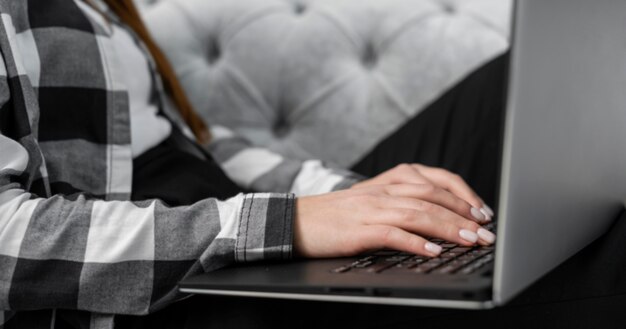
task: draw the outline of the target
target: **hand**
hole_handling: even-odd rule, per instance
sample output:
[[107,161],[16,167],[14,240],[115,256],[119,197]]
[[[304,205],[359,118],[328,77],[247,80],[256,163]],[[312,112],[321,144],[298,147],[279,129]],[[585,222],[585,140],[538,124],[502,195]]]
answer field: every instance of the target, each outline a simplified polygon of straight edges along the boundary
[[356,184],[351,188],[359,188],[376,185],[397,184],[407,183],[414,184],[431,184],[447,190],[458,197],[463,199],[475,208],[472,218],[480,223],[490,221],[494,215],[492,209],[487,205],[484,202],[460,176],[441,168],[430,167],[419,164],[401,164],[393,168],[382,173],[375,177]]
[[428,241],[424,237],[439,238],[465,246],[471,246],[477,243],[484,245],[493,244],[496,235],[484,229],[472,219],[472,205],[443,188],[430,184],[411,184],[373,185],[297,199],[294,235],[294,246],[297,254],[306,257],[335,257],[353,255],[374,249],[389,248],[426,256],[437,256],[441,251],[441,247]]

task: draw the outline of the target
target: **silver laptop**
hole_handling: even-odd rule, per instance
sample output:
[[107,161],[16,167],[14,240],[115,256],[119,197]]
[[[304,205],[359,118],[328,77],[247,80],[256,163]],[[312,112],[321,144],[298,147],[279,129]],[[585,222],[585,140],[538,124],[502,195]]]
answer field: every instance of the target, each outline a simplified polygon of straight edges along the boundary
[[[460,248],[446,244],[446,251],[453,256],[439,261],[387,250],[352,258],[292,261],[288,263],[262,263],[228,268],[190,278],[180,283],[180,290],[187,293],[387,304],[478,309],[504,304],[545,274],[604,233],[624,205],[626,198],[626,0],[519,0],[515,6],[514,33],[510,60],[507,106],[505,115],[497,224],[497,242],[495,248]],[[463,264],[450,270],[450,264]]]

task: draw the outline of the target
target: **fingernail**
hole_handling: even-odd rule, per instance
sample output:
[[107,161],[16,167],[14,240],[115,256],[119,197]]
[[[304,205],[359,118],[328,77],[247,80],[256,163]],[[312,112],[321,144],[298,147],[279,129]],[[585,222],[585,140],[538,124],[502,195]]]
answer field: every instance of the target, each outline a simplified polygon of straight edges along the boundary
[[438,255],[441,253],[442,249],[442,247],[436,244],[431,242],[427,242],[425,245],[425,249],[430,252],[436,255]]
[[486,221],[491,221],[491,215],[489,215],[489,214],[485,209],[481,208],[480,211],[482,215],[483,213],[485,220]]
[[495,214],[494,212],[488,205],[484,204],[482,208],[489,216],[489,217],[493,217]]
[[485,229],[481,228],[479,228],[477,232],[477,233],[481,240],[482,240],[490,244],[491,244],[495,241],[496,237],[497,236],[493,233]]
[[471,214],[476,220],[480,221],[484,221],[486,218],[485,214],[478,209],[473,207],[471,207]]
[[465,229],[461,229],[459,232],[460,237],[465,240],[469,242],[474,243],[478,240],[478,235],[475,233],[471,231]]

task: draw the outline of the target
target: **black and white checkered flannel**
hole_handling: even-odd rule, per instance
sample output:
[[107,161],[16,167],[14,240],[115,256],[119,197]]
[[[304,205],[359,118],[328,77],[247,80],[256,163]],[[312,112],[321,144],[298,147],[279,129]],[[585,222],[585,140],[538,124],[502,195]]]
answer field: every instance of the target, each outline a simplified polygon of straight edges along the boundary
[[[177,299],[176,283],[185,276],[222,267],[232,263],[268,259],[287,259],[291,257],[294,195],[322,193],[350,185],[356,181],[350,173],[327,169],[318,161],[294,161],[260,148],[256,148],[223,127],[211,127],[215,138],[210,150],[229,176],[244,188],[275,193],[241,194],[224,201],[208,199],[189,206],[172,208],[157,200],[130,202],[133,155],[131,151],[128,94],[121,78],[119,61],[107,30],[83,14],[80,0],[0,0],[0,325],[18,317],[23,327],[53,327],[58,312],[87,312],[90,328],[112,328],[114,314],[142,315],[166,306]],[[180,126],[181,121],[169,105],[153,63],[150,59],[156,96],[164,115]]]

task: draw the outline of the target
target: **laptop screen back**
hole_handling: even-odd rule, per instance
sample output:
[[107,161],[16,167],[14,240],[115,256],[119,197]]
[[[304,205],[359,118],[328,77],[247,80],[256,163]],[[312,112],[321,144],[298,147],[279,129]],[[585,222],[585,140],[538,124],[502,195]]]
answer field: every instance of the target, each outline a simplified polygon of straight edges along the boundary
[[495,303],[502,304],[604,232],[622,207],[626,198],[626,0],[524,0],[517,2],[512,50],[500,193],[498,239],[494,285]]

